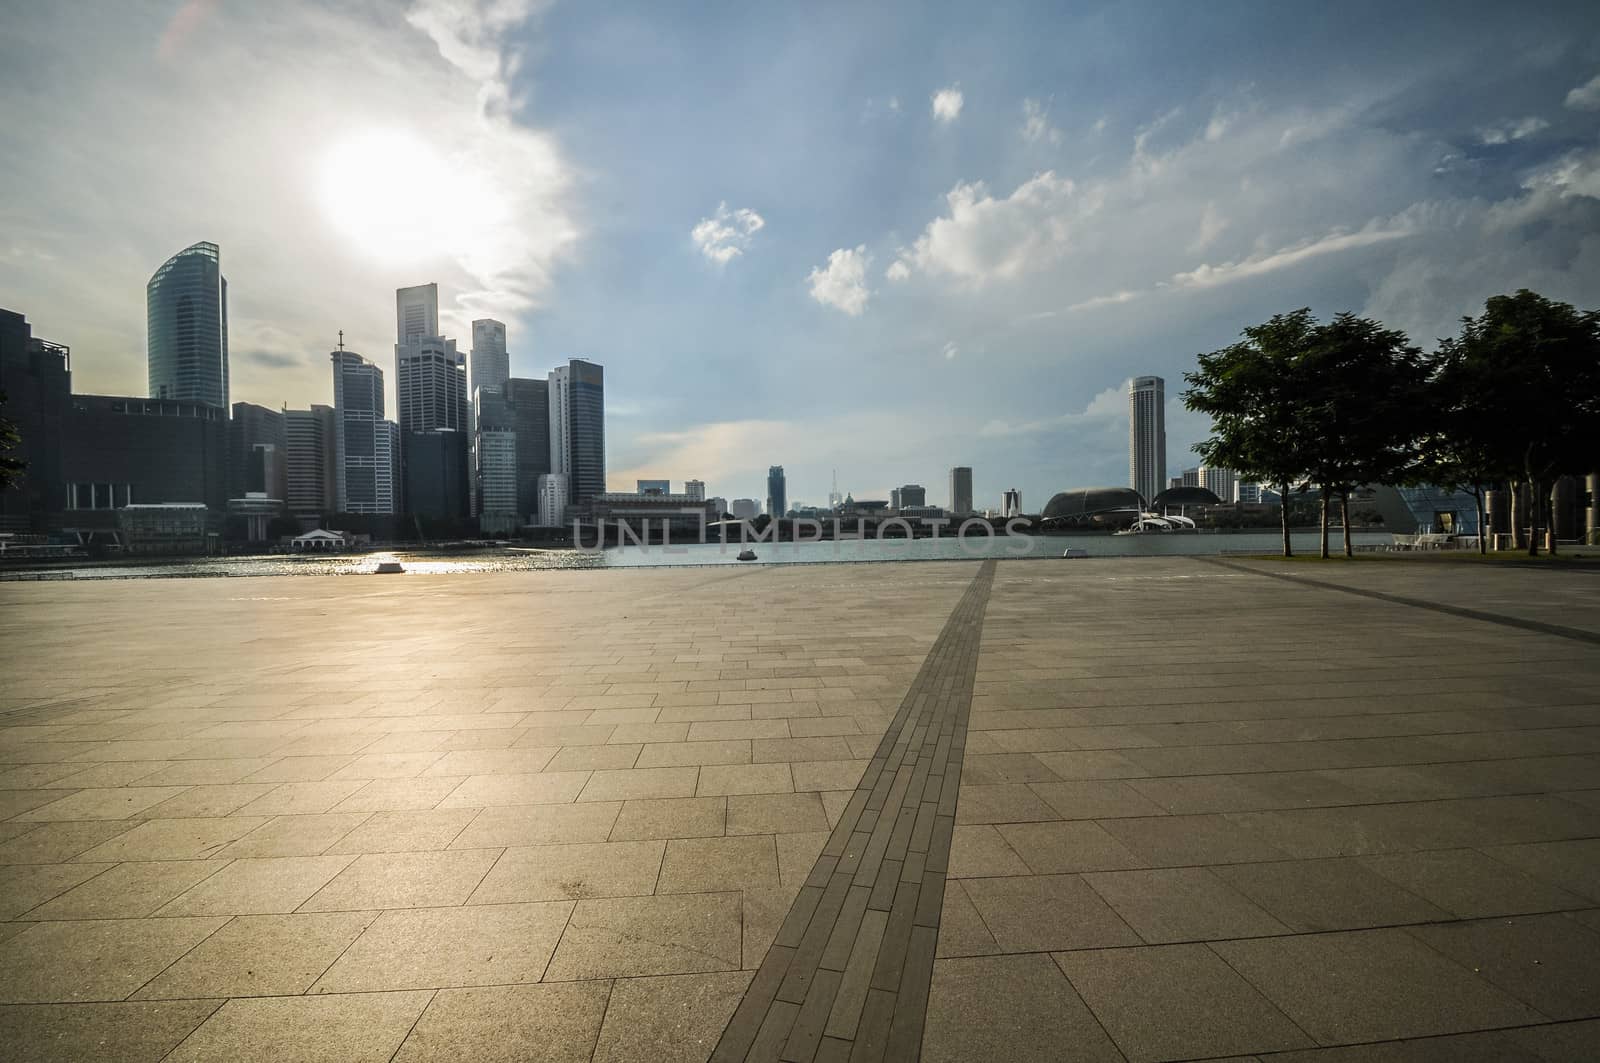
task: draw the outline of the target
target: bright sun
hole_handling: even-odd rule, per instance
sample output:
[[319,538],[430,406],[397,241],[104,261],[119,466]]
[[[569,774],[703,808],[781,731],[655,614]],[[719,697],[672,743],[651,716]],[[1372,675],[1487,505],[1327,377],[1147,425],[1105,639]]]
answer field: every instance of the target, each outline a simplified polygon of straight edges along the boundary
[[440,151],[406,130],[374,128],[342,141],[324,155],[317,176],[317,200],[330,222],[358,251],[378,261],[398,265],[420,262],[470,246],[503,216],[503,204],[490,185],[467,168],[448,163]]

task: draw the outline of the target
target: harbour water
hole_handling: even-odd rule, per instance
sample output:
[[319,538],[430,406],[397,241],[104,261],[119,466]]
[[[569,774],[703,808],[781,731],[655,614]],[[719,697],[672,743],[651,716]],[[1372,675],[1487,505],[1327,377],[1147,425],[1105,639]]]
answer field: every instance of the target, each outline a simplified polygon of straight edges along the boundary
[[[1272,554],[1282,549],[1279,532],[1267,532],[1118,536],[1106,535],[985,537],[979,534],[960,539],[849,539],[819,542],[753,543],[757,562],[738,562],[739,543],[610,547],[604,551],[499,549],[475,551],[396,551],[320,557],[272,555],[166,559],[159,561],[82,563],[0,573],[0,578],[115,579],[372,574],[382,562],[399,561],[407,575],[700,565],[781,564],[951,560],[995,558],[1060,559],[1065,549],[1084,550],[1088,559],[1135,556],[1196,556],[1251,553]],[[1393,539],[1388,532],[1357,532],[1352,537],[1357,547],[1387,546]],[[1292,541],[1297,552],[1315,552],[1319,539],[1315,531],[1293,533]],[[1341,549],[1342,540],[1335,534],[1331,547]]]

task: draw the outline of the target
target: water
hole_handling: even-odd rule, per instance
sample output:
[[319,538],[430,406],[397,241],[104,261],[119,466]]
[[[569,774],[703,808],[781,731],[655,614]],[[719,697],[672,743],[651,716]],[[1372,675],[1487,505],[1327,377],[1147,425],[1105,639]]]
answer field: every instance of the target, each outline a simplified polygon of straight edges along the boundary
[[[381,561],[400,561],[408,574],[435,574],[706,565],[738,565],[739,544],[714,544],[617,548],[596,553],[571,550],[527,551],[501,549],[469,552],[401,551],[330,557],[271,555],[173,559],[141,564],[120,563],[72,565],[0,574],[0,578],[60,578],[91,579],[370,574]],[[813,563],[1028,558],[1059,558],[1066,548],[1082,549],[1091,557],[1216,555],[1223,553],[1277,553],[1281,548],[1280,532],[1269,531],[1233,534],[1018,536],[988,540],[980,534],[963,539],[928,539],[844,540],[810,543],[752,543],[760,563]],[[1352,539],[1357,546],[1387,546],[1393,539],[1388,532],[1356,532]],[[1296,552],[1314,552],[1319,542],[1317,532],[1296,532],[1291,536]]]

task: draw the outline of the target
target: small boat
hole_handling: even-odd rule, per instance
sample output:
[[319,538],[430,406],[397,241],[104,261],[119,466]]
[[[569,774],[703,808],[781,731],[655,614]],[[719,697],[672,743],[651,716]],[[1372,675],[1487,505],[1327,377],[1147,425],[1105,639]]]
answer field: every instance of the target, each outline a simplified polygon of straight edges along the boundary
[[753,550],[746,548],[737,555],[737,560],[742,561],[752,561],[757,560],[757,555]]
[[1086,558],[1090,556],[1086,550],[1081,548],[1067,548],[1061,556],[1069,559],[1082,558]]
[[386,561],[379,562],[375,570],[376,574],[385,574],[402,573],[405,571],[402,565],[397,561]]

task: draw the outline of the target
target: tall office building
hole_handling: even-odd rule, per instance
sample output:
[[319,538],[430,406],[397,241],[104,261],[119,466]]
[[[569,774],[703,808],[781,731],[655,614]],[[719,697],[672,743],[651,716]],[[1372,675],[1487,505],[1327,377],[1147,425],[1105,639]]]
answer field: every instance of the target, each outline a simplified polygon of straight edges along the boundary
[[338,460],[336,414],[334,407],[316,404],[305,410],[284,409],[283,413],[286,448],[286,477],[285,500],[289,513],[306,522],[317,524],[337,509]]
[[950,508],[953,515],[966,515],[973,512],[972,468],[968,467],[953,467],[950,472]]
[[0,493],[0,531],[43,533],[65,506],[65,489],[62,468],[65,425],[71,408],[70,348],[34,336],[24,315],[0,309],[0,389],[8,398],[2,414],[15,424],[20,438],[7,456],[25,462],[23,477]]
[[1184,469],[1180,478],[1180,486],[1185,487],[1198,487],[1202,486],[1201,479],[1201,470],[1199,466]]
[[685,493],[687,497],[694,501],[706,501],[705,486],[704,480],[685,480]]
[[775,519],[783,517],[787,510],[786,478],[782,465],[770,466],[767,479],[767,497],[766,502],[768,515]]
[[384,419],[383,373],[380,367],[343,348],[330,353],[334,376],[336,469],[336,506],[339,512],[362,514],[395,514],[395,448],[398,442],[395,424]]
[[568,365],[551,370],[548,379],[548,395],[551,471],[567,477],[570,503],[580,504],[606,491],[604,411],[604,375],[602,366],[580,359],[571,359]]
[[893,508],[910,507],[922,507],[927,505],[926,496],[926,490],[923,486],[914,484],[907,484],[898,489],[899,495],[899,503]]
[[518,432],[511,408],[501,386],[479,387],[475,392],[473,457],[474,475],[473,508],[483,530],[507,530],[506,525],[513,527],[527,511],[519,507],[518,476]]
[[511,425],[516,435],[516,455],[518,500],[517,512],[526,516],[535,513],[538,503],[538,481],[540,476],[551,471],[549,428],[548,382],[543,379],[509,378],[500,390],[509,413]]
[[1155,376],[1142,376],[1131,379],[1129,387],[1130,411],[1130,484],[1146,504],[1164,489],[1167,482],[1166,465],[1166,442],[1164,422],[1164,380]]
[[397,344],[407,344],[421,339],[440,335],[438,308],[438,288],[436,283],[397,289]]
[[890,508],[898,511],[902,505],[900,488],[893,488],[890,492],[889,504]]
[[1237,477],[1232,469],[1208,466],[1201,466],[1198,470],[1199,486],[1211,491],[1223,502],[1234,502]]
[[147,283],[147,331],[148,391],[151,398],[204,402],[226,408],[229,402],[227,283],[220,271],[220,252],[216,244],[201,241],[177,253],[159,268]]
[[570,496],[570,487],[567,474],[561,473],[545,473],[538,478],[537,489],[537,521],[540,526],[551,527],[562,525]]
[[397,422],[403,434],[444,429],[465,432],[471,428],[465,357],[457,352],[454,340],[431,336],[396,345],[398,376],[396,388]]
[[248,493],[264,493],[274,500],[287,501],[287,445],[286,424],[283,412],[249,403],[233,403],[229,429],[229,456],[230,476],[228,490],[230,499],[242,498]]
[[471,391],[474,396],[480,387],[496,387],[504,384],[509,378],[509,359],[506,346],[506,326],[502,322],[491,319],[480,319],[472,322],[472,343],[470,363]]
[[1004,490],[1003,499],[1003,516],[1008,519],[1022,515],[1021,490],[1016,488]]

